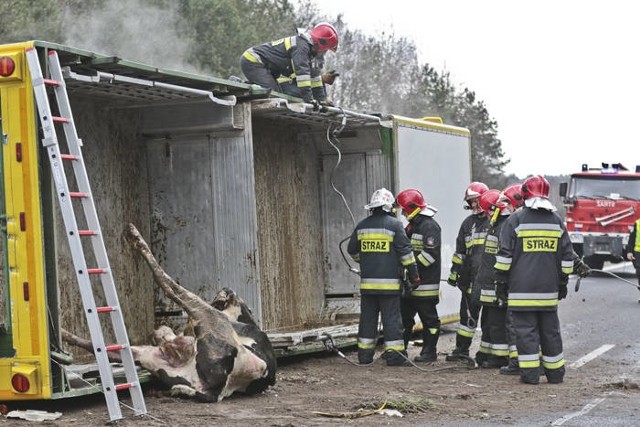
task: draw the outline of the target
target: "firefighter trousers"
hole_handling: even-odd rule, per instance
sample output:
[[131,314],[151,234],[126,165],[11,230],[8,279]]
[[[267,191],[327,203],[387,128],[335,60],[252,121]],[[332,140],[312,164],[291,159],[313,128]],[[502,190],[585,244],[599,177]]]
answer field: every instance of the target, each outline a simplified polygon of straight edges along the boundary
[[441,323],[438,315],[437,308],[438,299],[434,298],[408,297],[401,298],[401,309],[402,321],[404,329],[404,344],[406,348],[410,339],[411,340],[413,328],[415,324],[415,315],[418,314],[423,327],[422,335],[424,347],[428,346],[428,343],[432,342],[432,336],[439,336]]
[[241,69],[247,80],[254,84],[280,92],[281,88],[276,79],[271,72],[264,64],[252,62],[241,56],[240,65]]
[[472,303],[470,293],[463,291],[463,292],[460,304],[460,322],[456,332],[456,352],[460,352],[462,354],[468,355],[470,346],[480,317],[481,305]]
[[565,362],[563,354],[563,347],[557,310],[551,311],[512,311],[512,319],[515,332],[521,378],[524,382],[535,384],[539,383],[540,367],[542,363],[548,382],[555,383],[562,382],[565,372]]
[[509,356],[510,364],[513,364],[514,366],[518,366],[518,360],[517,362],[518,355],[516,341],[516,335],[515,331],[513,327],[512,310],[507,309],[506,314],[506,335],[509,351]]
[[400,295],[377,295],[363,294],[361,297],[361,308],[358,338],[358,358],[361,363],[370,363],[373,359],[378,336],[378,321],[379,315],[381,315],[383,328],[385,351],[394,350],[400,352],[405,351],[403,336],[403,330],[400,309]]
[[479,351],[488,353],[490,359],[501,358],[506,362],[509,353],[509,349],[507,341],[506,312],[506,307],[499,307],[496,305],[483,305],[481,326],[482,330],[482,337]]

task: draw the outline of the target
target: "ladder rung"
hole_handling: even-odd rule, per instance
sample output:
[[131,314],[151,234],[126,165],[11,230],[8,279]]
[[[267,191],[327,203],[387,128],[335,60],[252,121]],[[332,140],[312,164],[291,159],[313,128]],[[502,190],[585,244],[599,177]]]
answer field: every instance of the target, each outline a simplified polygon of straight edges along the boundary
[[122,350],[126,347],[124,345],[118,344],[114,344],[112,345],[108,345],[105,347],[107,351],[117,351]]
[[60,86],[61,83],[59,81],[51,79],[43,79],[43,80],[46,85],[53,86]]
[[64,117],[52,116],[52,121],[55,123],[69,123],[70,121],[69,119]]
[[107,270],[102,268],[90,268],[88,269],[87,270],[88,274],[101,274],[106,273]]
[[79,156],[70,154],[61,154],[60,157],[64,160],[75,160],[79,159]]
[[70,197],[75,198],[87,198],[89,197],[87,193],[77,192],[70,192],[69,195]]
[[97,307],[96,311],[99,313],[111,312],[116,310],[116,307],[112,306],[106,306],[102,307]]
[[79,230],[78,233],[81,236],[91,236],[98,235],[98,232],[93,230]]
[[133,384],[131,383],[125,383],[123,384],[119,384],[115,386],[116,391],[124,390],[125,389],[129,389],[133,387]]

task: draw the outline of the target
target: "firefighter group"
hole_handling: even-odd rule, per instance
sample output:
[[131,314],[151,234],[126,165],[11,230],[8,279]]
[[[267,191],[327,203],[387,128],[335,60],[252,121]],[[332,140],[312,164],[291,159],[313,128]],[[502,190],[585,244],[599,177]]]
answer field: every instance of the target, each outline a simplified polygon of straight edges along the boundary
[[[474,358],[480,367],[499,369],[501,374],[518,375],[524,383],[538,384],[542,372],[550,383],[563,382],[565,364],[557,308],[559,301],[566,297],[569,273],[587,276],[591,271],[573,251],[568,233],[549,198],[549,184],[544,177],[537,175],[499,191],[479,182],[472,182],[465,191],[464,200],[471,213],[461,224],[456,241],[451,270],[446,282],[461,290],[460,322],[456,332],[456,346],[445,359],[451,362],[470,359],[469,350],[478,325],[482,333],[479,349]],[[438,210],[427,203],[418,189],[406,189],[395,196],[383,188],[374,192],[366,208],[372,213],[357,225],[349,241],[348,252],[360,266],[361,310],[358,337],[358,359],[360,364],[372,364],[378,337],[378,318],[382,318],[385,351],[382,356],[391,367],[409,364],[406,351],[417,315],[422,323],[423,347],[414,362],[436,362],[440,327],[438,308],[441,277],[441,229],[434,217]],[[300,98],[317,110],[330,105],[324,85],[333,83],[338,74],[333,71],[322,73],[325,53],[338,50],[338,33],[331,24],[322,22],[307,31],[246,49],[240,60],[241,69],[250,83]],[[398,210],[404,216],[407,226],[395,215]]]
[[[588,275],[591,271],[574,252],[563,222],[549,198],[549,184],[543,176],[537,175],[501,190],[491,189],[481,182],[471,182],[464,194],[465,208],[471,212],[460,225],[447,283],[461,290],[460,322],[456,332],[456,347],[445,357],[446,361],[468,360],[471,344],[478,325],[482,335],[474,360],[481,368],[498,369],[502,375],[519,375],[522,383],[538,384],[543,374],[549,383],[563,382],[565,363],[557,308],[558,302],[566,297],[569,274]],[[422,349],[414,362],[436,362],[438,357],[437,346],[440,333],[440,322],[437,310],[441,278],[441,229],[434,217],[438,210],[427,203],[422,193],[416,189],[407,189],[395,195],[383,188],[374,192],[366,207],[371,213],[355,227],[348,244],[348,252],[360,266],[361,313],[358,335],[358,360],[360,364],[373,363],[378,336],[378,317],[382,319],[385,352],[381,355],[389,366],[410,365],[406,350],[412,335],[416,314],[422,322]],[[397,211],[404,216],[406,227],[397,215]]]

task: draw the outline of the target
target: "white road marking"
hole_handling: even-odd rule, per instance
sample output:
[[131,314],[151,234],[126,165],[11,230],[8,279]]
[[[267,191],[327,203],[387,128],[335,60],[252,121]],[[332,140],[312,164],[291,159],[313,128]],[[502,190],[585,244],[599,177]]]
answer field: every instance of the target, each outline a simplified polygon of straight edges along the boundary
[[615,347],[615,345],[610,344],[606,344],[588,354],[574,362],[568,365],[569,368],[575,369],[580,367],[604,353]]
[[580,411],[570,414],[564,416],[554,421],[551,425],[554,426],[561,426],[566,422],[576,417],[581,416],[586,414],[607,398],[605,397],[599,398],[594,400],[583,407]]

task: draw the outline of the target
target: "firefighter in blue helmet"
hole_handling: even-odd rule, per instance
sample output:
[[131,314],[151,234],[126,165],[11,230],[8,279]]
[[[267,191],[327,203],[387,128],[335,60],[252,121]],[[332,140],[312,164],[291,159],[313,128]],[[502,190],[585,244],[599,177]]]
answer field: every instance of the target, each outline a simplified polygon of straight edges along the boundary
[[404,329],[405,347],[409,342],[415,322],[414,318],[417,313],[423,325],[423,344],[420,354],[413,359],[417,362],[435,362],[437,358],[437,345],[439,338],[441,325],[436,307],[439,301],[439,288],[441,268],[441,227],[434,218],[437,209],[427,204],[421,192],[415,189],[408,189],[398,193],[397,202],[408,222],[405,230],[410,240],[416,260],[421,281],[419,286],[410,292],[401,299],[401,311]]
[[565,373],[562,339],[557,309],[559,301],[567,296],[568,275],[573,272],[574,254],[569,236],[562,220],[555,212],[555,208],[548,199],[549,183],[544,177],[536,174],[522,183],[522,195],[525,206],[519,211],[513,213],[504,225],[499,238],[500,249],[496,258],[496,297],[507,302],[513,329],[515,333],[521,382],[538,385],[541,365],[549,383],[561,383]]
[[358,359],[361,364],[367,364],[373,361],[378,334],[378,319],[381,314],[384,335],[385,357],[388,366],[405,365],[407,355],[404,343],[402,322],[400,313],[401,275],[406,267],[411,285],[416,287],[421,283],[411,245],[400,220],[393,215],[394,196],[388,189],[381,188],[373,193],[369,204],[365,206],[372,214],[357,224],[346,249],[353,259],[360,264],[360,277],[361,309],[358,336]]
[[[465,191],[464,200],[466,204],[465,208],[473,212],[466,217],[461,225],[456,239],[455,252],[452,258],[452,266],[447,282],[452,286],[456,286],[461,290],[460,315],[460,321],[456,333],[456,348],[444,359],[448,361],[456,361],[469,356],[469,349],[473,339],[480,314],[481,305],[471,302],[472,282],[478,270],[488,223],[486,215],[479,206],[478,200],[483,193],[489,190],[485,184],[480,182],[472,182]],[[476,355],[482,357],[482,352]],[[478,360],[479,364],[484,360]]]
[[[313,104],[315,108],[320,108],[320,103],[325,101],[326,97],[319,68],[313,66],[314,61],[325,52],[330,50],[335,51],[338,45],[338,33],[331,24],[322,22],[306,32],[249,48],[243,54],[240,60],[240,66],[247,79],[251,82],[282,93],[282,89],[277,80],[279,77],[295,75],[296,85],[304,102]],[[323,89],[315,92],[311,89],[315,87]],[[314,93],[319,99],[315,98]]]

